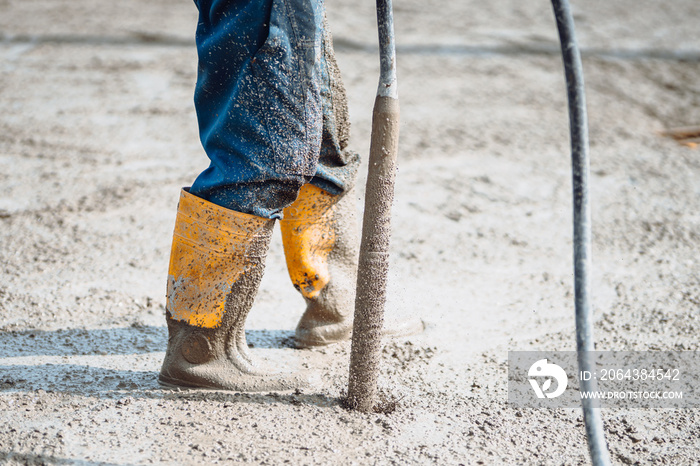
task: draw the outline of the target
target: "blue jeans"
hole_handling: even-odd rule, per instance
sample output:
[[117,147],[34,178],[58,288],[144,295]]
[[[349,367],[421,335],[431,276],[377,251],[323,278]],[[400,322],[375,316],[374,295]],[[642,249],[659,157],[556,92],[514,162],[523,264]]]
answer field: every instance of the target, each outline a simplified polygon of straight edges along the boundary
[[294,201],[302,185],[309,182],[333,194],[341,194],[353,185],[360,157],[347,149],[349,127],[345,93],[334,56],[329,32],[326,26],[323,0],[194,0],[200,12],[196,38],[199,61],[195,100],[201,142],[211,163],[197,178],[190,189],[190,193],[226,208],[267,218],[280,218],[282,209]]

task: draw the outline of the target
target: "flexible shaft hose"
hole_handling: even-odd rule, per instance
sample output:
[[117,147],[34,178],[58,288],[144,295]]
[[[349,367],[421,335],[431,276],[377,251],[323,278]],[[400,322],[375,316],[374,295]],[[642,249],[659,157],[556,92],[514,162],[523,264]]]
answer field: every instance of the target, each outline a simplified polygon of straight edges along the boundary
[[[574,265],[575,287],[576,341],[579,371],[594,371],[593,363],[589,352],[594,351],[593,328],[593,319],[589,300],[591,244],[591,220],[588,184],[589,175],[588,132],[583,76],[580,54],[575,36],[573,18],[568,0],[551,0],[559,33],[566,80],[570,125],[572,160],[574,227]],[[584,398],[582,402],[584,420],[591,461],[594,466],[611,464],[604,434],[600,410],[595,407],[595,400]],[[597,389],[595,380],[581,381],[580,391],[593,391]]]

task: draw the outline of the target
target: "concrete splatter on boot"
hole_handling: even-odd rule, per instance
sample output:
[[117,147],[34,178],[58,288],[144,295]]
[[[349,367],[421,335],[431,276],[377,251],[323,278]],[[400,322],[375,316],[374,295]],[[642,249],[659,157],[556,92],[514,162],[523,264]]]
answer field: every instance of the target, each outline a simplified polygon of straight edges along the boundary
[[[322,346],[350,339],[352,334],[359,249],[359,232],[354,197],[354,188],[340,196],[334,196],[315,186],[308,184],[303,186],[296,201],[284,211],[284,218],[280,221],[283,243],[289,274],[293,284],[301,293],[305,299],[307,307],[296,328],[296,342],[299,347]],[[387,323],[382,333],[387,336],[404,336],[421,332],[424,328],[422,321],[415,320]]]
[[274,221],[226,209],[194,196],[183,190],[180,198],[171,254],[168,282],[166,318],[169,332],[168,347],[159,378],[160,383],[171,386],[247,391],[275,391],[295,389],[308,385],[307,376],[300,374],[273,373],[254,360],[248,352],[244,329],[245,320],[253,303],[263,272]]

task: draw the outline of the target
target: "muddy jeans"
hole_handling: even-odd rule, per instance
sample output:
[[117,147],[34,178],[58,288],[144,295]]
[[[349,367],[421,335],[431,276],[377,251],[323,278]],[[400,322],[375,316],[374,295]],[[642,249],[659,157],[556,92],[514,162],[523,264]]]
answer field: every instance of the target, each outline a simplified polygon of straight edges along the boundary
[[294,201],[302,185],[309,182],[333,194],[339,194],[350,188],[355,178],[360,156],[347,150],[349,126],[345,92],[334,56],[329,30],[326,26],[323,0],[195,0],[199,11],[196,39],[199,61],[195,100],[201,142],[211,163],[197,178],[190,190],[192,194],[227,208],[268,218],[280,218],[282,209]]

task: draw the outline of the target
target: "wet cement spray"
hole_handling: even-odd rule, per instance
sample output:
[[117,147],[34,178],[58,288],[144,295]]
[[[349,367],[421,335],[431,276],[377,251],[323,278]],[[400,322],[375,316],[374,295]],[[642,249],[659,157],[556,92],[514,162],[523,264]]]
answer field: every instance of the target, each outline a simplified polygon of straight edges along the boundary
[[391,209],[394,193],[399,127],[399,103],[397,98],[377,96],[373,110],[372,132],[360,254],[358,266],[358,272],[347,403],[349,407],[365,412],[373,411],[377,398],[377,382],[389,260],[389,246],[391,234]]

